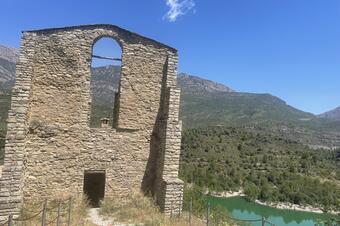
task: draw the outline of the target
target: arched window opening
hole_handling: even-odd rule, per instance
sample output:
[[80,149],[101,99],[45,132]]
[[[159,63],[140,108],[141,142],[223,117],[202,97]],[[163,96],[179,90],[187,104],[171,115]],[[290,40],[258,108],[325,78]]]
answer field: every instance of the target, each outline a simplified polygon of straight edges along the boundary
[[91,104],[90,127],[96,128],[103,127],[115,127],[118,116],[118,106],[119,90],[121,66],[121,59],[122,51],[118,43],[113,38],[101,38],[94,44],[92,53],[91,76],[91,81],[90,85],[92,102]]

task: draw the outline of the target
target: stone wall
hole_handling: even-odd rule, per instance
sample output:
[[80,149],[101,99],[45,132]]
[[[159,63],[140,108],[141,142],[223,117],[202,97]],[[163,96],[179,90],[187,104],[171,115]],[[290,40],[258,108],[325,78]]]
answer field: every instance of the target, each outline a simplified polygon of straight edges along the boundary
[[[20,207],[25,200],[52,197],[60,193],[72,196],[83,193],[84,171],[89,170],[104,170],[106,175],[105,196],[123,195],[141,188],[146,192],[151,193],[165,212],[169,214],[171,205],[173,205],[172,214],[180,211],[183,182],[178,179],[179,160],[181,136],[181,123],[178,118],[180,92],[176,87],[177,50],[163,44],[112,25],[90,25],[83,26],[41,30],[24,32],[17,71],[17,78],[13,92],[12,103],[8,119],[8,132],[6,140],[3,174],[0,180],[0,217],[11,213],[18,214]],[[95,42],[102,37],[113,37],[122,47],[122,63],[119,96],[117,107],[118,117],[114,128],[89,128],[91,107],[90,82],[91,71],[92,49]]]

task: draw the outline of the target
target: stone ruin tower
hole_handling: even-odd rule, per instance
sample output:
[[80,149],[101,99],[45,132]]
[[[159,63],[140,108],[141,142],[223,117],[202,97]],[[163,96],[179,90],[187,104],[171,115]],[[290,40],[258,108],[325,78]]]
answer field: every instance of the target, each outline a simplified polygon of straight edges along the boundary
[[[6,140],[4,166],[0,184],[0,219],[11,214],[17,215],[23,203],[32,199],[50,198],[60,193],[72,196],[87,194],[91,202],[97,204],[99,200],[107,196],[126,195],[133,191],[142,189],[146,193],[151,194],[164,212],[170,214],[170,205],[174,214],[180,211],[183,183],[178,177],[181,136],[181,122],[179,116],[180,91],[176,86],[177,50],[153,40],[139,35],[113,25],[100,24],[38,30],[23,32],[19,61],[17,65],[17,78],[13,89],[11,108],[8,118],[8,130]],[[122,48],[121,78],[115,103],[113,125],[100,128],[90,128],[89,123],[91,111],[91,96],[90,87],[92,48],[95,42],[102,37],[110,37],[116,40]]]

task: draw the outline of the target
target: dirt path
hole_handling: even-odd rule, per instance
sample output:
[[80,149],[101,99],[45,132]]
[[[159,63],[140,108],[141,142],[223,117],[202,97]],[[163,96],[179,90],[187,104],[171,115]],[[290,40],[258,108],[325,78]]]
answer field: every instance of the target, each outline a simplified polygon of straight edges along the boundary
[[110,218],[106,218],[99,215],[99,208],[90,208],[88,212],[88,219],[94,224],[98,226],[128,226],[143,225],[141,224],[126,224],[114,222],[114,219]]
[[113,219],[105,219],[101,216],[100,216],[98,212],[99,208],[90,208],[88,212],[88,217],[91,222],[96,225],[101,226],[122,226],[124,225],[116,224],[113,221]]

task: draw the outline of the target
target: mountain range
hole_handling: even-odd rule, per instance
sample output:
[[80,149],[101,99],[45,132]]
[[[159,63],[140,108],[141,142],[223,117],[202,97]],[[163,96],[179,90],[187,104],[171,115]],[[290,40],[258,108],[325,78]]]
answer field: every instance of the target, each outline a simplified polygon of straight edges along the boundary
[[18,50],[14,48],[12,48],[2,45],[0,45],[0,89],[6,89],[10,88],[13,84],[15,77],[15,70],[16,62],[18,58]]
[[340,121],[340,107],[338,107],[334,109],[319,115],[320,118],[324,118],[333,120],[338,121]]
[[[270,94],[259,94],[238,92],[222,84],[184,73],[178,75],[178,85],[181,89],[181,117],[183,122],[184,128],[218,126],[227,126],[240,127],[261,133],[272,133],[310,145],[328,147],[340,146],[340,108],[325,113],[318,116],[300,110],[288,105],[286,102]],[[112,111],[113,101],[113,97],[118,88],[118,84],[120,76],[120,68],[117,66],[111,66],[98,67],[92,69],[91,85],[91,90],[93,94],[93,106],[103,115]],[[11,88],[13,86],[15,75],[15,64],[18,58],[18,50],[0,45],[0,104],[5,105],[9,100],[8,96]],[[0,121],[5,120],[9,103],[8,106],[1,106],[0,114]]]
[[[340,146],[340,121],[331,120],[326,117],[322,117],[294,108],[281,99],[270,94],[261,94],[237,92],[230,88],[217,83],[209,82],[198,77],[194,76],[180,74],[178,77],[178,84],[181,89],[181,117],[185,128],[216,126],[226,126],[241,127],[253,132],[268,134],[273,134],[303,143],[314,148],[325,147],[333,147]],[[212,85],[217,84],[212,88],[207,88],[207,84]]]

